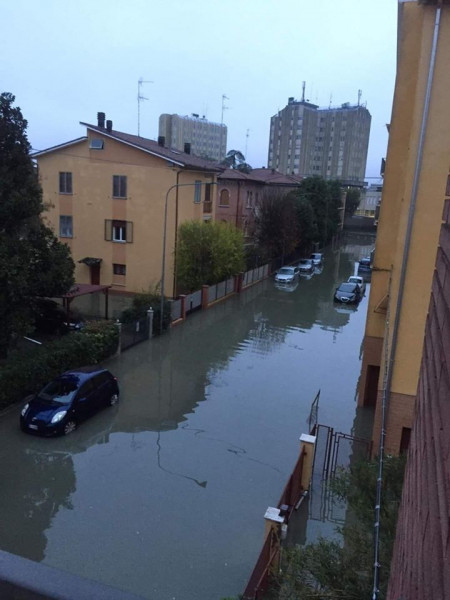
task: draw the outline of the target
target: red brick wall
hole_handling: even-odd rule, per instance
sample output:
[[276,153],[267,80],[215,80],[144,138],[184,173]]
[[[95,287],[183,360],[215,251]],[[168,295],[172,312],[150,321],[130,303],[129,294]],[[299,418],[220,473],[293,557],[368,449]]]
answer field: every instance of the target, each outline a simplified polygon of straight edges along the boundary
[[[450,597],[450,198],[446,198],[443,222],[425,336],[424,348],[418,389],[415,418],[409,452],[393,557],[388,594],[388,600],[444,600]],[[450,180],[446,195],[450,195]]]

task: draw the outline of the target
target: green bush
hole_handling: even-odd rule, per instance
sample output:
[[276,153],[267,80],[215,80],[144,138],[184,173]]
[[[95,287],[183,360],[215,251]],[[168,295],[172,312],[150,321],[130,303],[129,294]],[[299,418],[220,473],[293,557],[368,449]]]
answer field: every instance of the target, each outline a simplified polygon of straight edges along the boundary
[[62,372],[74,368],[100,362],[115,353],[118,343],[118,327],[113,323],[104,321],[88,323],[82,331],[70,334],[58,340],[49,343],[45,345],[12,355],[0,368],[0,410],[22,399],[29,394],[35,393],[49,381]]
[[[160,306],[161,296],[156,292],[151,293],[144,293],[135,295],[132,301],[132,306],[121,313],[119,320],[123,323],[129,323],[143,318],[147,316],[147,312],[150,307],[153,309],[153,333],[161,334],[160,327]],[[164,298],[163,311],[163,331],[169,327],[171,320],[171,314],[170,303]]]

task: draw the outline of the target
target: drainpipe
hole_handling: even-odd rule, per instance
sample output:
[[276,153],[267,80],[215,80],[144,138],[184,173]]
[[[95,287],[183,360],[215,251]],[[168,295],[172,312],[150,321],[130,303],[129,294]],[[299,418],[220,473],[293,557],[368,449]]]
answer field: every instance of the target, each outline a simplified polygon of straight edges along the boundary
[[239,228],[239,220],[240,200],[240,182],[238,179],[237,183],[238,189],[237,197],[236,214],[236,227]]
[[177,171],[176,176],[176,196],[175,219],[175,223],[174,246],[174,261],[173,266],[174,264],[173,273],[173,295],[175,298],[176,294],[177,266],[176,264],[177,252],[178,228],[178,224],[179,202],[179,186],[178,188],[179,181],[179,177],[182,171]]
[[411,239],[423,154],[423,148],[425,139],[436,56],[436,51],[438,42],[441,11],[441,2],[439,2],[436,11],[433,37],[431,51],[427,84],[424,103],[418,148],[412,189],[401,269],[397,302],[393,327],[391,349],[382,400],[382,411],[381,428],[379,444],[379,464],[377,484],[377,492],[375,510],[375,542],[373,600],[377,600],[379,592],[379,542],[381,493],[384,451],[385,431],[391,388],[398,337],[398,331],[400,319]]

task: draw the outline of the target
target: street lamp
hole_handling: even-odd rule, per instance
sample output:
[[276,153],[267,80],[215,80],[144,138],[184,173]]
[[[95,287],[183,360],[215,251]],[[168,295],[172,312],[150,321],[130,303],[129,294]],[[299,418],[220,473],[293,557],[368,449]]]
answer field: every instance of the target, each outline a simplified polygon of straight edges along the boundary
[[191,183],[178,183],[171,186],[167,191],[165,197],[164,220],[163,235],[162,258],[161,281],[160,311],[160,333],[162,333],[163,327],[163,316],[164,298],[165,276],[165,254],[166,248],[167,226],[168,198],[170,193],[173,189],[181,187],[211,185],[217,185],[217,182],[204,182],[198,181]]

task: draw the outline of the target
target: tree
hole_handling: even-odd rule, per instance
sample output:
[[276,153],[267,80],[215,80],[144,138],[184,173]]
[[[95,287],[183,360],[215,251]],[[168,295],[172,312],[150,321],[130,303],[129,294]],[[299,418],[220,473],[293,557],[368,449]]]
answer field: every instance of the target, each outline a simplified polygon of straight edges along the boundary
[[252,167],[245,161],[245,157],[241,151],[237,150],[229,150],[226,156],[223,160],[221,164],[222,164],[229,168],[238,170],[245,173],[250,173]]
[[313,209],[315,225],[317,229],[316,240],[322,244],[327,243],[336,232],[340,222],[341,186],[340,182],[336,180],[328,181],[319,176],[313,176],[302,179],[297,193],[299,197],[309,200]]
[[260,203],[255,218],[256,234],[256,239],[258,244],[269,257],[284,256],[288,255],[295,250],[299,242],[299,231],[297,223],[296,206],[292,195],[285,195],[274,192],[270,192],[264,195]]
[[[325,598],[352,600],[371,597],[373,582],[373,558],[374,507],[378,474],[378,460],[357,462],[347,470],[340,473],[332,484],[332,490],[337,497],[347,502],[348,516],[345,525],[339,530],[343,537],[344,544],[324,539],[320,539],[317,543],[295,548],[288,552],[288,556],[280,583],[278,600],[321,600]],[[398,509],[400,503],[405,462],[405,457],[386,456],[384,460],[383,488],[381,506],[380,533],[380,598],[384,598],[386,592],[394,540]]]
[[32,322],[32,314],[33,301],[36,296],[53,296],[63,294],[69,290],[73,283],[74,264],[68,247],[60,243],[49,228],[44,225],[40,218],[43,211],[42,193],[35,168],[29,154],[30,146],[26,135],[27,121],[23,118],[20,108],[13,106],[15,98],[11,93],[1,93],[0,98],[0,356],[6,356],[13,338],[29,330]]
[[212,285],[228,278],[243,270],[245,265],[242,232],[232,225],[224,223],[190,221],[183,223],[179,228],[179,233],[176,260],[176,269],[178,280],[178,287],[184,291],[191,291],[199,289],[204,284]]
[[345,211],[346,215],[352,216],[355,212],[359,205],[361,196],[361,191],[357,188],[349,188],[346,194],[346,198]]

